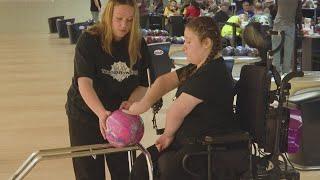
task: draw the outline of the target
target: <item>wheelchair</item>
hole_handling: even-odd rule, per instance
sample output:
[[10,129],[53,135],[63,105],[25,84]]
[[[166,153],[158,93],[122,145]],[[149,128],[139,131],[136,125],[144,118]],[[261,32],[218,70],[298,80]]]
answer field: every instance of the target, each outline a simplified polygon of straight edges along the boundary
[[[268,59],[263,59],[264,63],[259,62],[257,63],[243,66],[240,73],[240,78],[236,83],[234,88],[236,97],[236,102],[234,110],[235,116],[238,122],[241,126],[242,130],[198,138],[192,143],[207,147],[205,151],[186,154],[182,162],[184,170],[189,173],[191,177],[205,177],[200,174],[189,167],[192,163],[192,159],[205,157],[207,162],[207,174],[205,178],[209,180],[216,179],[285,179],[297,180],[300,179],[300,174],[294,168],[285,153],[287,150],[288,136],[287,132],[288,128],[289,114],[287,105],[290,86],[289,81],[295,77],[302,77],[304,72],[294,71],[281,78],[275,67],[272,64],[272,58],[274,53],[282,49],[284,41],[284,32],[273,32],[270,34],[279,35],[283,38],[280,44],[275,50],[269,50],[267,55]],[[164,130],[158,129],[156,123],[154,124],[157,134],[161,134]],[[271,90],[271,85],[272,79],[276,85],[276,89]],[[157,113],[160,108],[155,106],[153,112]],[[274,101],[278,102],[278,106],[271,105]]]

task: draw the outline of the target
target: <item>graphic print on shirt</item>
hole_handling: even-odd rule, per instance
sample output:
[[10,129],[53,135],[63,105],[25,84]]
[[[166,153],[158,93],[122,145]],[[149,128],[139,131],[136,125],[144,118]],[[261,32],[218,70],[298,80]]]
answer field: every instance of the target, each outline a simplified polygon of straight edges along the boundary
[[101,69],[101,72],[104,74],[111,76],[111,77],[119,82],[121,82],[125,79],[132,75],[138,75],[138,71],[136,70],[131,70],[124,62],[118,61],[119,62],[115,62],[112,66],[111,64],[111,70],[103,69]]

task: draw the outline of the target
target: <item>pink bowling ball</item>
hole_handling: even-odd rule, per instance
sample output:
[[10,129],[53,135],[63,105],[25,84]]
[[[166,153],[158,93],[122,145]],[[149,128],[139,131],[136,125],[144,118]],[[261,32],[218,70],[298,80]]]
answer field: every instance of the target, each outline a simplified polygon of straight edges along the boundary
[[110,144],[116,147],[123,147],[132,145],[138,143],[142,139],[144,132],[144,127],[143,122],[140,116],[127,114],[120,110],[116,110],[107,118],[106,123],[107,129],[106,134],[106,138]]

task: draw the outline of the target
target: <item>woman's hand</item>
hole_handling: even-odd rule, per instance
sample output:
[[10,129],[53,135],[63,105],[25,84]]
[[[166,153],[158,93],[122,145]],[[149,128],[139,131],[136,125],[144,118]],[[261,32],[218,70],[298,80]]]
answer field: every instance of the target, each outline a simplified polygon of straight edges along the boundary
[[100,131],[104,139],[106,139],[106,130],[107,132],[106,120],[111,113],[112,112],[105,110],[107,111],[105,111],[101,114],[98,116],[99,120]]
[[171,135],[163,134],[156,140],[155,144],[159,152],[160,152],[167,148],[172,142],[174,138],[174,135]]
[[123,101],[121,104],[119,109],[129,110],[130,106],[134,103],[133,102],[129,101]]
[[147,103],[143,101],[140,101],[132,103],[129,109],[127,110],[129,111],[123,111],[129,114],[135,115],[139,115],[149,110],[150,109],[150,105]]

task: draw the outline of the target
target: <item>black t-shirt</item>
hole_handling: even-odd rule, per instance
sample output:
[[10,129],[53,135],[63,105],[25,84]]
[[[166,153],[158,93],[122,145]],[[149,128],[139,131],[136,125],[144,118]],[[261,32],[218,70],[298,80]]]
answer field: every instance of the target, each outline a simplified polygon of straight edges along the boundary
[[72,105],[81,111],[92,114],[93,113],[86,104],[82,98],[79,91],[77,80],[80,77],[87,77],[93,79],[93,87],[103,105],[107,110],[112,111],[118,109],[122,101],[124,101],[128,99],[133,91],[137,86],[141,86],[148,87],[148,81],[147,70],[150,66],[150,60],[146,43],[142,38],[141,41],[141,48],[140,52],[142,56],[133,67],[131,71],[130,67],[130,59],[127,50],[127,41],[125,38],[118,42],[113,42],[112,47],[112,56],[102,49],[100,37],[97,35],[92,35],[86,32],[81,35],[75,48],[74,69],[74,75],[71,86],[68,93],[68,104]]
[[[98,9],[95,4],[94,1],[95,0],[91,0],[90,11],[98,11]],[[100,8],[101,8],[101,2],[102,1],[98,0]]]
[[195,65],[190,64],[176,71],[180,82],[183,81],[181,85],[177,90],[176,97],[180,96],[181,93],[186,93],[202,100],[203,102],[197,105],[185,118],[181,126],[176,133],[176,138],[178,141],[186,138],[195,137],[217,133],[226,132],[238,128],[234,121],[233,110],[233,91],[232,78],[228,72],[223,57],[211,60],[202,66],[193,74],[184,81],[184,76],[185,72],[195,68]]

